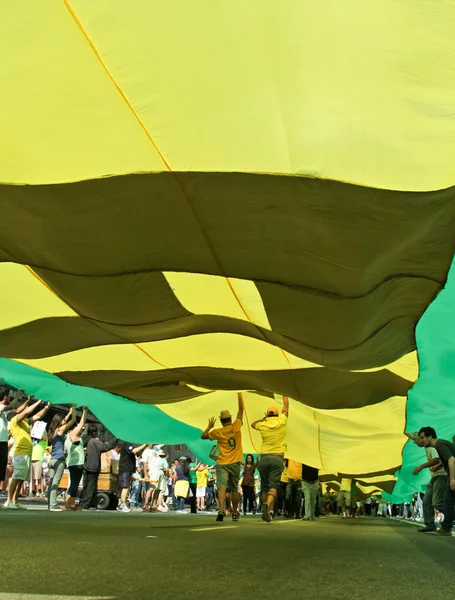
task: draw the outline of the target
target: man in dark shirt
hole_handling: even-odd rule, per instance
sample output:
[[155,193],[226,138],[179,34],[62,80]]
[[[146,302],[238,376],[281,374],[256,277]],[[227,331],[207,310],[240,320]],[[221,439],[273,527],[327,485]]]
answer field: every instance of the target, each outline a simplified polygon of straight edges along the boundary
[[318,478],[318,469],[304,464],[302,466],[302,490],[304,495],[305,507],[305,514],[302,520],[315,520],[315,511],[316,501],[318,494],[319,483]]
[[119,441],[116,438],[108,443],[101,442],[98,437],[98,431],[96,425],[90,425],[88,428],[88,440],[86,444],[86,455],[84,467],[84,484],[82,493],[81,504],[83,510],[88,510],[94,506],[97,490],[98,479],[101,469],[101,454],[110,450],[116,447]]
[[131,512],[131,509],[127,505],[128,493],[132,476],[136,471],[136,456],[145,449],[146,444],[136,447],[128,442],[122,441],[117,444],[120,450],[119,461],[119,486],[121,491],[120,496],[120,503],[117,509],[122,512]]
[[444,520],[441,525],[441,529],[433,533],[433,535],[442,536],[451,536],[451,532],[455,513],[455,446],[452,442],[438,438],[434,429],[430,427],[422,427],[419,432],[419,439],[422,445],[426,448],[431,447],[435,448],[438,453],[441,462],[449,477],[449,485],[446,492],[444,507]]

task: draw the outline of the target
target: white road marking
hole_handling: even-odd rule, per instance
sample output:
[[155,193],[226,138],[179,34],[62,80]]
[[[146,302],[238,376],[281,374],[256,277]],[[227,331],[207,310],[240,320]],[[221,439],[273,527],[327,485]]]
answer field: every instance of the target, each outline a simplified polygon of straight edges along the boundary
[[158,539],[157,536],[146,536],[147,538]]
[[209,531],[221,531],[234,528],[238,528],[238,526],[236,525],[233,525],[229,526],[215,526],[204,528],[190,529],[188,530],[192,532]]
[[112,600],[115,598],[113,596],[105,597],[82,596],[78,596],[70,595],[72,596],[62,595],[51,595],[47,594],[43,595],[39,594],[11,593],[4,593],[0,592],[0,600]]
[[288,520],[274,521],[272,522],[276,524],[295,523],[298,523],[302,520],[300,519],[292,519]]

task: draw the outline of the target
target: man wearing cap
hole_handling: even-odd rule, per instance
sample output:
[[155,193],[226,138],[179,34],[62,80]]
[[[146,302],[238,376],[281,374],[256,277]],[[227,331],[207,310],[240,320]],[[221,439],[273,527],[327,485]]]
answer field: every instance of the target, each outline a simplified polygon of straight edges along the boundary
[[262,437],[262,443],[258,468],[260,474],[262,485],[262,519],[267,522],[272,522],[272,512],[275,504],[282,471],[284,467],[284,456],[287,450],[286,435],[289,410],[289,402],[288,397],[283,396],[283,408],[280,416],[278,406],[271,406],[268,408],[264,418],[256,421],[251,424],[252,428],[260,432]]
[[237,521],[239,517],[238,506],[239,500],[238,487],[240,476],[240,468],[243,457],[242,440],[241,431],[244,408],[243,396],[240,392],[238,395],[238,411],[236,419],[232,423],[232,416],[228,410],[222,410],[220,414],[221,428],[213,429],[216,419],[212,417],[209,420],[208,426],[201,436],[202,439],[216,440],[218,445],[218,450],[216,470],[217,484],[219,504],[219,510],[216,521],[223,521],[226,511],[226,489],[228,485],[232,491],[232,503],[233,507],[232,516],[233,521]]

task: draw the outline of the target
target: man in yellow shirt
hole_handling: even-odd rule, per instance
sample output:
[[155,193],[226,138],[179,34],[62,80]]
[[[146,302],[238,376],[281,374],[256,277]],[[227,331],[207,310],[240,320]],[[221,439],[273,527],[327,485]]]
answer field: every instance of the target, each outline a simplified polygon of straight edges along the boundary
[[286,468],[288,480],[287,482],[285,498],[286,515],[288,518],[299,517],[300,515],[301,494],[302,484],[302,463],[288,458]]
[[351,501],[351,494],[352,478],[342,478],[338,497],[338,507],[342,509],[342,518],[345,519],[350,517]]
[[46,413],[50,406],[50,402],[39,412],[30,419],[28,418],[42,402],[39,400],[30,406],[24,405],[23,409],[10,421],[11,433],[15,443],[13,462],[13,474],[8,492],[8,498],[4,506],[9,509],[14,509],[25,508],[18,503],[18,497],[23,481],[28,480],[30,476],[33,445],[30,433],[30,421],[34,423],[42,418]]
[[196,493],[197,509],[201,511],[205,510],[205,498],[207,490],[208,474],[209,473],[207,465],[200,464],[197,469],[196,473],[197,483]]
[[232,416],[228,410],[222,410],[220,414],[221,428],[213,429],[216,420],[214,417],[210,418],[206,430],[202,433],[201,438],[204,439],[216,440],[218,452],[216,470],[219,506],[219,510],[216,521],[223,521],[226,511],[226,489],[228,485],[232,492],[232,520],[237,521],[239,517],[238,507],[239,499],[238,487],[240,476],[240,466],[243,459],[242,438],[241,431],[244,408],[243,396],[240,392],[238,395],[238,411],[236,419],[232,423]]
[[287,428],[287,422],[289,411],[289,402],[288,397],[284,396],[282,412],[280,416],[278,407],[274,406],[269,407],[264,418],[252,423],[250,426],[260,432],[262,437],[262,444],[260,454],[260,461],[258,467],[261,479],[262,487],[262,519],[267,522],[272,522],[272,513],[277,497],[277,490],[280,484],[280,480],[284,467],[284,456],[287,450],[286,436]]

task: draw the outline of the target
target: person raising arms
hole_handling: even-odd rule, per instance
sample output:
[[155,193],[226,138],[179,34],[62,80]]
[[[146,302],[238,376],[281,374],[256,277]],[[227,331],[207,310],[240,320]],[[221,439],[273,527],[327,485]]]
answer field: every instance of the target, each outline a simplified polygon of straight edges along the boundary
[[50,475],[50,482],[48,492],[48,509],[51,511],[60,511],[57,501],[57,496],[58,488],[64,472],[65,466],[65,439],[66,433],[74,426],[76,419],[76,404],[73,403],[68,414],[64,417],[60,414],[55,414],[49,427],[48,434],[48,440],[52,448],[51,452]]
[[15,444],[13,463],[14,469],[8,493],[8,498],[5,504],[5,508],[14,509],[25,508],[18,503],[18,496],[23,482],[29,478],[31,467],[31,458],[33,445],[30,433],[31,429],[30,422],[34,423],[42,418],[50,408],[50,403],[47,403],[44,408],[29,419],[30,415],[36,410],[41,403],[40,399],[28,407],[29,397],[27,401],[21,408],[22,410],[15,415],[10,422],[11,431]]
[[77,510],[76,501],[79,485],[82,478],[85,459],[84,443],[80,437],[86,422],[87,414],[87,407],[84,406],[81,418],[79,422],[70,432],[66,439],[65,446],[67,457],[66,461],[69,472],[69,486],[67,492],[65,510]]
[[241,430],[244,408],[243,394],[238,393],[238,411],[236,419],[232,423],[232,417],[229,410],[222,410],[220,414],[221,428],[213,429],[216,419],[213,417],[209,419],[208,426],[202,434],[200,439],[208,439],[217,441],[218,449],[216,471],[219,505],[219,509],[216,521],[223,521],[226,514],[226,489],[228,485],[232,491],[232,503],[233,507],[232,516],[232,521],[238,521],[239,515],[238,507],[239,501],[238,485],[240,478],[240,467],[243,459],[242,438]]
[[25,405],[19,406],[19,400],[23,393],[23,392],[19,390],[15,392],[8,386],[4,384],[0,381],[0,491],[2,488],[4,479],[5,479],[8,461],[8,419],[13,417],[25,407]]
[[267,410],[264,418],[251,423],[251,427],[259,431],[262,437],[262,444],[260,452],[260,459],[258,467],[262,484],[262,519],[269,523],[273,520],[272,514],[275,504],[277,496],[277,490],[280,484],[281,475],[284,468],[284,456],[287,450],[286,434],[287,432],[287,422],[289,411],[289,401],[287,396],[283,396],[283,408],[280,416],[278,407],[274,406],[270,406]]

